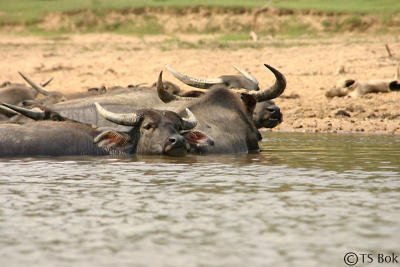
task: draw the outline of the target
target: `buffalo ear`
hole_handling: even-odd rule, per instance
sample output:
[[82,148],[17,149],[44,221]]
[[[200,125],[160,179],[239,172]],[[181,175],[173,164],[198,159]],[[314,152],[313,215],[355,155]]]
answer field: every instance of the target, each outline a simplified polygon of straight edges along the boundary
[[214,140],[203,132],[196,130],[195,131],[187,130],[189,131],[181,132],[182,135],[190,146],[191,151],[197,153],[203,153],[207,152],[207,151],[210,146],[214,146]]
[[243,93],[241,94],[241,98],[246,107],[247,111],[249,115],[252,115],[256,106],[257,102],[257,101],[254,96],[253,96],[249,94]]
[[210,145],[214,145],[214,143],[213,139],[202,132],[197,130],[193,131],[189,130],[181,133],[182,135],[189,144],[199,144]]
[[94,138],[94,143],[95,143],[101,148],[108,150],[116,150],[123,151],[128,149],[132,144],[132,139],[130,135],[126,133],[118,132],[114,130],[109,130],[104,132],[103,132],[98,135]]

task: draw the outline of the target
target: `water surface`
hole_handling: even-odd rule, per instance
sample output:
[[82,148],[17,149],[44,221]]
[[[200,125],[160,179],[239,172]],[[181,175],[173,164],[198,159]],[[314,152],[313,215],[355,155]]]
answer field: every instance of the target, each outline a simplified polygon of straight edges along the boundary
[[400,136],[338,135],[320,134],[264,133],[261,153],[245,155],[189,156],[184,158],[162,157],[135,157],[125,158],[91,157],[6,159],[0,160],[0,266],[344,266],[343,257],[347,252],[364,253],[400,253]]

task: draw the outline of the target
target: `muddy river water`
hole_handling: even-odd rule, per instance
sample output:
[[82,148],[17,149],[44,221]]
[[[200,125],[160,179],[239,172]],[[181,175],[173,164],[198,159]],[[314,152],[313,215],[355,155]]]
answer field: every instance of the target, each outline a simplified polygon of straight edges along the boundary
[[162,157],[143,157],[121,158],[95,157],[0,159],[0,266],[276,266],[346,266],[345,260],[359,267],[371,260],[375,265],[381,259],[397,260],[393,257],[400,254],[400,136],[341,135],[288,133],[263,133],[262,153],[246,155],[190,156],[184,158]]

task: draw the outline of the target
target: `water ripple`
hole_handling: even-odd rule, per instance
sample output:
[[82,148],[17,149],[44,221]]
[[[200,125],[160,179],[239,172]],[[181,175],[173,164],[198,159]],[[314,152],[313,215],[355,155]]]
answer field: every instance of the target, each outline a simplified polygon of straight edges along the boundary
[[342,266],[344,253],[348,251],[363,253],[374,251],[383,252],[398,249],[400,211],[399,138],[394,136],[350,136],[266,133],[263,140],[262,153],[246,155],[189,156],[184,158],[156,157],[95,158],[81,157],[1,160],[0,166],[0,261],[2,266],[213,266],[295,266]]

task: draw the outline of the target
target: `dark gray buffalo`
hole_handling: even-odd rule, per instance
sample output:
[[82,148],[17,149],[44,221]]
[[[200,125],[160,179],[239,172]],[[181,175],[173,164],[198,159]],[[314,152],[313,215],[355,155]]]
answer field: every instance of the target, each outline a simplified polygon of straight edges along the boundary
[[[58,91],[50,91],[45,89],[43,85],[39,85],[34,82],[25,75],[23,73],[19,72],[23,79],[30,85],[38,92],[45,97],[38,99],[27,100],[22,103],[26,106],[35,105],[49,105],[58,103],[66,101],[71,99],[75,99],[87,97],[97,95],[101,95],[107,93],[108,90],[103,86],[99,87],[90,88],[85,92],[79,92],[67,94],[64,94]],[[13,104],[6,101],[2,101],[6,103]]]
[[221,84],[214,85],[203,97],[192,99],[185,98],[173,95],[166,91],[163,86],[161,73],[157,85],[157,89],[159,96],[164,102],[174,106],[178,114],[185,108],[189,108],[194,113],[198,121],[196,129],[205,134],[212,142],[206,142],[206,145],[200,146],[192,146],[192,151],[198,153],[246,153],[259,151],[258,141],[260,141],[261,136],[252,119],[253,112],[256,106],[257,102],[263,102],[277,97],[282,94],[286,86],[286,82],[285,78],[279,71],[268,65],[264,65],[275,75],[276,81],[271,87],[261,91],[248,91],[243,93],[236,92]]
[[[197,121],[193,114],[186,108],[185,113],[190,117],[186,119],[171,111],[148,109],[138,110],[134,113],[120,114],[108,111],[95,102],[97,110],[101,116],[119,125],[129,126],[127,131],[119,131],[112,129],[103,129],[78,122],[65,119],[60,115],[54,116],[54,112],[50,115],[43,111],[42,120],[47,116],[49,120],[31,122],[22,125],[14,124],[0,124],[0,157],[54,156],[81,155],[119,155],[142,154],[151,154],[179,156],[185,155],[192,145],[199,141],[192,136],[204,136],[204,134],[192,129],[196,126]],[[21,111],[20,107],[4,104],[17,111]]]
[[196,126],[197,134],[191,136],[191,152],[198,153],[246,153],[258,150],[258,143],[260,135],[252,119],[252,115],[257,102],[263,102],[278,97],[284,90],[286,86],[285,77],[278,71],[270,66],[266,65],[275,76],[276,81],[271,87],[261,91],[248,91],[244,92],[234,91],[221,84],[217,84],[203,96],[199,98],[187,98],[174,95],[165,90],[161,73],[157,85],[157,92],[160,98],[152,98],[153,92],[147,88],[129,93],[113,95],[106,98],[100,96],[68,101],[54,105],[51,108],[67,118],[89,124],[100,126],[111,126],[115,128],[115,124],[107,123],[102,117],[97,114],[94,102],[98,102],[110,111],[121,113],[132,112],[138,109],[150,107],[174,111],[181,116],[187,107],[192,111],[198,120],[198,125]]
[[[38,102],[38,104],[45,105],[54,104],[49,106],[50,107],[64,116],[77,120],[102,126],[107,125],[109,126],[114,125],[99,116],[98,117],[93,103],[98,102],[115,112],[130,112],[140,108],[158,108],[163,109],[165,105],[159,98],[155,90],[156,84],[155,82],[151,88],[138,86],[118,87],[108,89],[102,88],[96,88],[96,94],[104,93],[101,95],[90,96],[83,99],[76,96],[67,96],[71,100],[60,103],[57,100],[57,94],[51,94],[45,98],[47,102]],[[245,71],[235,67],[243,75],[225,75],[215,79],[203,79],[193,78],[179,73],[167,66],[167,69],[182,81],[189,85],[204,88],[209,88],[218,85],[233,89],[259,90],[258,82],[255,78]],[[253,117],[255,123],[257,128],[273,128],[282,122],[282,114],[279,108],[272,101],[258,102]],[[202,97],[208,90],[198,91],[200,90],[181,91],[179,87],[171,82],[163,82],[165,90],[172,94],[184,97]],[[33,87],[44,92],[44,88],[36,84],[26,76],[22,75],[27,82]],[[13,121],[21,121],[21,118],[14,118]]]
[[[173,104],[166,106],[157,94],[155,88],[141,87],[133,88],[120,88],[104,95],[94,96],[81,99],[75,99],[49,106],[54,110],[67,117],[76,120],[102,126],[111,126],[113,124],[98,116],[93,103],[98,102],[109,109],[115,112],[131,112],[137,109],[144,108],[152,108],[176,110],[176,106],[181,102],[187,103],[187,101],[194,98],[189,98],[177,96]],[[271,128],[279,124],[282,120],[282,114],[277,106],[271,101],[262,101],[257,103],[256,109],[253,116],[253,120],[258,128],[264,127]],[[165,82],[164,86],[167,91],[172,94],[178,94],[180,91],[179,87],[169,82]],[[188,92],[180,95],[188,95],[194,97],[198,97],[198,95]],[[226,87],[224,84],[217,83],[213,86],[221,86]],[[37,86],[34,82],[30,81],[31,86]],[[258,82],[253,82],[253,86],[258,86]],[[277,96],[267,97],[265,99],[271,99]],[[259,94],[259,92],[252,91],[251,93]],[[203,91],[202,96],[208,91]],[[227,75],[223,77],[229,77]],[[232,88],[230,85],[228,88]],[[252,79],[255,80],[254,76]]]
[[[236,89],[259,90],[259,83],[256,78],[252,76],[252,75],[236,66],[233,67],[243,75],[225,75],[215,79],[207,79],[191,77],[187,75],[180,73],[168,66],[166,66],[167,70],[171,72],[177,79],[189,86],[204,89],[208,89],[213,86],[220,85],[224,85],[231,89]],[[268,100],[264,102],[258,102],[253,113],[253,120],[257,128],[273,128],[282,122],[283,117],[279,107],[272,101]],[[203,95],[205,91],[192,90],[194,91],[187,91],[184,93],[180,93],[181,96],[186,96],[197,97]]]
[[[258,143],[261,137],[259,132],[253,121],[252,116],[254,110],[257,102],[264,102],[275,98],[282,94],[286,86],[286,82],[285,78],[279,71],[268,65],[265,66],[272,71],[275,76],[276,80],[272,86],[264,90],[242,92],[234,91],[221,84],[216,84],[203,96],[199,98],[188,98],[177,96],[165,90],[162,79],[162,74],[160,74],[157,84],[157,92],[160,99],[149,97],[148,103],[144,100],[133,103],[137,106],[132,107],[132,99],[126,95],[114,95],[108,98],[93,97],[92,99],[87,98],[82,101],[76,100],[57,104],[52,107],[58,112],[68,118],[87,123],[100,126],[113,126],[104,122],[101,117],[97,115],[95,108],[92,101],[102,100],[101,105],[114,112],[133,112],[130,110],[142,108],[142,105],[150,106],[159,109],[172,110],[182,116],[187,107],[191,110],[197,119],[196,133],[185,135],[190,141],[192,153],[247,153],[259,150]],[[140,99],[146,99],[147,95],[151,96],[151,91],[147,89],[133,93]]]
[[[23,84],[16,83],[4,82],[4,83],[0,85],[0,102],[3,102],[15,105],[21,104],[23,101],[35,99],[40,92],[35,88],[29,87]],[[53,79],[49,79],[49,80],[42,84],[41,88],[42,88],[48,84]]]

